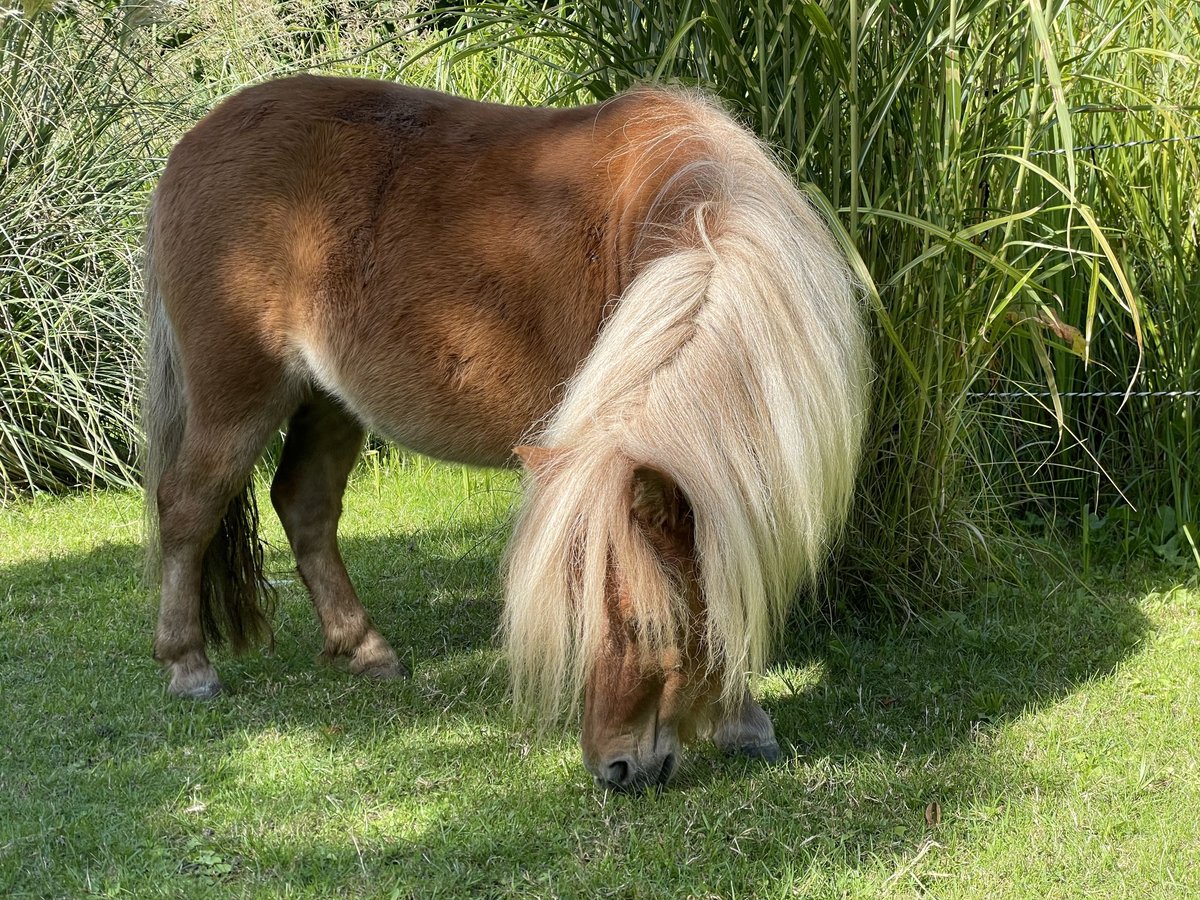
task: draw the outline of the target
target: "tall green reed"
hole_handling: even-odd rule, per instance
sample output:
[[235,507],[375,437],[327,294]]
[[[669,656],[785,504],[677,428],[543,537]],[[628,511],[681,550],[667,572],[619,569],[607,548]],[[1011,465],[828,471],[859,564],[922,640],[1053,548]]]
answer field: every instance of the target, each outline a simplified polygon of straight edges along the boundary
[[[1080,426],[1082,411],[1063,392],[1096,383],[1185,386],[1194,376],[1195,318],[1181,309],[1194,282],[1195,147],[1180,143],[1106,155],[1078,148],[1114,138],[1177,136],[1195,128],[1195,12],[1142,0],[1092,2],[968,0],[827,3],[706,0],[607,3],[583,1],[550,8],[482,3],[465,9],[475,27],[511,24],[514,43],[527,33],[557,35],[569,79],[562,92],[603,98],[638,81],[682,81],[717,91],[770,144],[834,224],[865,279],[875,328],[875,412],[860,494],[838,577],[841,595],[872,594],[891,610],[969,583],[972,559],[991,557],[1015,504],[1078,499],[1082,484],[1116,486],[1096,437]],[[1147,456],[1151,439],[1172,455],[1155,489],[1196,521],[1186,456],[1192,428],[1146,416],[1123,432],[1138,435],[1133,452]],[[1047,397],[1001,407],[979,395],[1030,388]]]
[[44,16],[38,25],[17,15],[0,20],[0,324],[0,495],[23,488],[134,481],[131,462],[136,420],[134,413],[140,325],[135,249],[140,228],[140,188],[151,173],[144,161],[142,123],[125,101],[136,85],[139,67],[127,54],[124,23],[117,16],[95,17],[68,11]]

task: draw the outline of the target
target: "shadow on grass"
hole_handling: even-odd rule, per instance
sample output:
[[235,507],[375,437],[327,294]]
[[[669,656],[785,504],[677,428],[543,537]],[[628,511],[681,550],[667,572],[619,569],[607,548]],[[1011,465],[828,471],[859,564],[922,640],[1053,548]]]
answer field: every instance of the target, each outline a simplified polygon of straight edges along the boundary
[[[728,892],[749,886],[799,884],[820,864],[850,877],[864,859],[883,858],[898,866],[928,840],[927,804],[963,818],[1020,793],[1051,788],[1041,774],[995,760],[988,748],[997,725],[1063,698],[1081,683],[1107,675],[1139,646],[1147,626],[1136,591],[1100,596],[1047,581],[1043,593],[1000,590],[903,631],[855,620],[795,629],[764,692],[786,756],[772,767],[721,758],[712,748],[698,747],[674,790],[641,799],[597,794],[579,763],[572,734],[539,742],[511,723],[492,639],[499,613],[498,560],[505,534],[502,523],[492,520],[344,542],[345,557],[370,613],[416,674],[408,681],[371,685],[313,662],[320,648],[318,629],[298,582],[284,583],[274,654],[215,658],[230,694],[209,705],[170,701],[149,654],[154,604],[136,586],[137,550],[126,543],[0,569],[6,640],[0,651],[0,676],[12,713],[1,727],[6,860],[0,872],[26,891],[98,883],[161,889],[164,876],[216,888],[260,879],[373,892],[386,884],[409,893],[486,893],[515,887],[569,893]],[[340,825],[322,830],[323,797],[364,805],[357,836]],[[287,753],[328,762],[288,771]],[[285,580],[291,560],[274,552],[268,565]],[[212,798],[225,796],[224,810],[207,810]],[[387,817],[387,809],[405,810],[402,822]],[[262,745],[281,745],[283,754],[264,753]],[[636,887],[647,870],[654,883]]]

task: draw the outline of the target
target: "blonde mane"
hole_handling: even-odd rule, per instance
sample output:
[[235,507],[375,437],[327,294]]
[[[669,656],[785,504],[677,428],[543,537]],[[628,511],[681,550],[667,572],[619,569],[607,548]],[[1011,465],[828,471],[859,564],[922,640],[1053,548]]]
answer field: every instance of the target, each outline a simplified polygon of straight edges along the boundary
[[636,628],[648,648],[678,646],[689,625],[689,603],[630,515],[631,478],[635,466],[649,466],[669,475],[685,494],[694,515],[696,556],[705,615],[703,642],[710,670],[720,674],[724,701],[741,698],[747,673],[761,671],[794,593],[816,575],[847,513],[861,445],[868,369],[859,292],[826,227],[761,144],[714,104],[693,94],[646,90],[643,114],[628,125],[630,172],[656,191],[634,249],[648,259],[618,301],[562,402],[535,441],[559,451],[553,473],[530,478],[506,559],[507,597],[503,631],[518,704],[552,717],[575,703],[606,632],[606,580],[613,565],[628,583]]

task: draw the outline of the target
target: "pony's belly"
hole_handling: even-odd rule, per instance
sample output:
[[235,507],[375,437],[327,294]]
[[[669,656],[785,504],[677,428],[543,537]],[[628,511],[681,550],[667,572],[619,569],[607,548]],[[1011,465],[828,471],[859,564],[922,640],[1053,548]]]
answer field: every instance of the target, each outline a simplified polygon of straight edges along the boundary
[[485,467],[504,467],[513,461],[512,449],[519,442],[519,438],[497,439],[484,428],[458,427],[449,419],[438,422],[427,420],[398,421],[399,417],[379,417],[374,420],[363,420],[370,430],[407,449],[445,461]]
[[444,378],[422,366],[405,363],[406,353],[393,353],[389,366],[363,364],[363,360],[337,359],[307,343],[301,345],[307,378],[343,405],[365,428],[413,451],[444,460],[481,466],[499,467],[512,463],[512,450],[548,410],[533,402],[531,395],[550,392],[504,378],[499,385],[486,379]]

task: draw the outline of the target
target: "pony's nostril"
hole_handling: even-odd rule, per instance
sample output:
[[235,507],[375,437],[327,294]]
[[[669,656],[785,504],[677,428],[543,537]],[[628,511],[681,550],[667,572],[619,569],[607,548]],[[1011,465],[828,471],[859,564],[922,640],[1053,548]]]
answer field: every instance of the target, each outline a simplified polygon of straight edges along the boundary
[[631,767],[627,758],[618,758],[608,764],[605,768],[605,779],[608,784],[617,787],[625,787],[630,779]]

